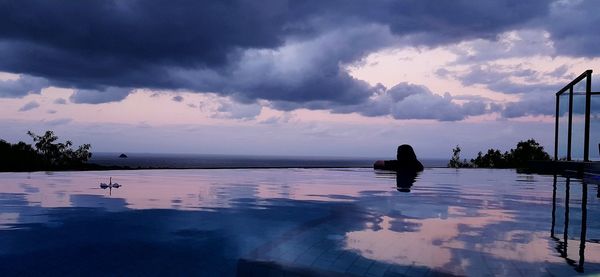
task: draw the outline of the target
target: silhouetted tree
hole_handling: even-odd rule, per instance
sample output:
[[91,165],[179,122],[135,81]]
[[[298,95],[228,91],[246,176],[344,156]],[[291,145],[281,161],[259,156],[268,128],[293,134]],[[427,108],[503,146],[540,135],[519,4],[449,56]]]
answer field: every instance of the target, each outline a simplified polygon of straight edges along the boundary
[[20,142],[16,144],[11,144],[3,140],[0,140],[0,170],[7,171],[20,171],[26,168],[32,168],[36,170],[43,168],[43,163],[38,154],[30,145],[23,142]]
[[73,149],[71,140],[64,143],[57,142],[58,138],[52,131],[46,131],[44,135],[40,136],[34,134],[30,131],[26,133],[33,138],[35,148],[28,144],[21,142],[14,144],[9,143],[0,139],[0,171],[24,171],[47,170],[82,169],[92,155],[90,151],[91,146],[88,144],[81,145],[77,149]]
[[537,142],[533,139],[518,142],[516,148],[503,153],[499,150],[495,149],[488,149],[486,154],[479,152],[476,158],[471,159],[470,163],[465,160],[461,163],[460,158],[460,147],[453,148],[453,155],[448,164],[448,167],[467,167],[490,168],[522,168],[527,167],[527,162],[534,160],[550,160],[550,155],[544,151],[544,148]]
[[465,158],[462,162],[460,159],[460,155],[461,149],[458,145],[451,151],[453,151],[453,155],[448,164],[448,167],[453,168],[457,168],[472,167],[472,166]]
[[503,154],[499,150],[495,149],[489,149],[484,156],[480,151],[475,159],[471,159],[471,164],[472,162],[473,167],[492,168],[505,168],[510,167],[509,156],[508,151]]
[[550,155],[544,151],[544,147],[537,142],[533,139],[530,139],[526,141],[520,141],[515,149],[510,149],[510,158],[509,163],[514,167],[521,168],[527,166],[527,161],[538,160],[551,160]]
[[27,134],[32,137],[35,144],[36,150],[43,158],[46,163],[51,167],[68,167],[79,166],[88,161],[88,160],[92,155],[90,151],[91,145],[87,144],[81,145],[77,150],[71,149],[72,142],[68,140],[64,143],[57,143],[58,138],[53,131],[46,131],[44,135],[39,136],[28,130]]

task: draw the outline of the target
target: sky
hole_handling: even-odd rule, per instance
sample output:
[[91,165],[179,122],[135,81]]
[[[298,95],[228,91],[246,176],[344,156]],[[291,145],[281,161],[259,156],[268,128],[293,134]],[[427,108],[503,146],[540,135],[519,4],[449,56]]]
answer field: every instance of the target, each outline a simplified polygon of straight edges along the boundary
[[261,1],[239,0],[100,0],[76,1],[30,0],[18,1],[0,0],[0,139],[31,142],[25,133],[29,130],[38,133],[53,129],[60,138],[73,140],[75,144],[91,143],[93,152],[122,152],[270,155],[305,155],[394,158],[397,145],[411,143],[420,158],[449,158],[455,145],[460,145],[467,159],[488,148],[509,149],[521,140],[534,138],[551,152],[554,142],[555,92],[587,69],[600,70],[600,12],[600,2],[593,0],[482,0],[478,1],[346,0],[267,0]]

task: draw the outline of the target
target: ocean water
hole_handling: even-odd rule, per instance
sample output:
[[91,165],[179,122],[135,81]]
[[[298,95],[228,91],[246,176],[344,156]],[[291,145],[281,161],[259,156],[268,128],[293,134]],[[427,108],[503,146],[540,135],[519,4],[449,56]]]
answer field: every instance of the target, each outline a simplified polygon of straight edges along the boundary
[[[600,273],[600,194],[597,180],[564,177],[521,174],[513,170],[428,168],[413,179],[367,168],[317,169],[229,169],[143,170],[30,173],[0,173],[0,276],[372,276],[430,276],[435,275],[501,276],[571,276]],[[122,187],[102,189],[98,183],[108,182],[109,176]]]
[[[92,163],[109,166],[113,165],[122,166],[149,168],[288,168],[292,167],[301,168],[309,168],[372,167],[375,160],[384,159],[391,159],[394,157],[381,157],[377,158],[355,157],[283,156],[260,156],[226,155],[188,154],[162,154],[140,153],[128,153],[126,158],[119,158],[120,153],[94,153],[90,161]],[[448,160],[444,159],[422,159],[421,162],[427,167],[446,167]]]

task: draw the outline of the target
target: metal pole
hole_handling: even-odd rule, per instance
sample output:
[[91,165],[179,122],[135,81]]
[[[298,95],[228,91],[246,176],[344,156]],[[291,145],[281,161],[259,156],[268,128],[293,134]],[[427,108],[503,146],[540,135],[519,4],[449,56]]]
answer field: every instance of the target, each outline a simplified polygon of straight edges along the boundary
[[572,126],[573,106],[573,89],[572,85],[569,89],[569,104],[568,125],[568,135],[567,156],[567,161],[571,161],[572,157],[571,155],[572,143]]
[[560,95],[556,95],[556,106],[555,125],[555,136],[554,155],[554,160],[557,161],[558,161],[558,147],[559,127],[559,107]]
[[584,146],[584,160],[585,162],[589,161],[589,154],[590,132],[590,123],[591,101],[591,74],[592,72],[588,70],[586,73],[587,73],[586,80],[586,96],[585,119],[585,123]]

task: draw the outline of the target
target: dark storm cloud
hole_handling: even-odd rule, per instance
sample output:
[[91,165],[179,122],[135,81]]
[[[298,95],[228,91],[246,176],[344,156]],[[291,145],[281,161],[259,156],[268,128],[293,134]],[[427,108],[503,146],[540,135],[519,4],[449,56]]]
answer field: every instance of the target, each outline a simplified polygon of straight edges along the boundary
[[597,32],[597,29],[600,24],[600,1],[592,0],[582,0],[580,1],[557,1],[552,4],[551,15],[547,18],[541,18],[536,20],[536,24],[543,26],[550,32],[556,48],[559,53],[580,57],[582,56],[589,57],[596,57],[600,55],[600,37]]
[[[460,81],[462,85],[466,86],[481,85],[493,91],[502,93],[519,95],[520,100],[503,104],[497,104],[491,103],[489,107],[489,112],[499,112],[502,117],[507,118],[514,118],[526,116],[554,115],[555,111],[555,99],[552,94],[556,92],[566,84],[567,80],[572,77],[571,74],[566,74],[568,67],[564,65],[560,66],[549,72],[542,72],[524,68],[519,65],[515,66],[505,66],[484,64],[472,65],[465,71],[455,71],[444,69],[440,69],[435,72],[440,76],[446,78],[452,77]],[[522,82],[514,82],[514,78],[520,78]],[[550,83],[546,80],[553,80],[555,83]],[[558,80],[563,82],[555,82]]]
[[122,100],[128,96],[131,89],[125,88],[110,87],[108,88],[103,88],[98,90],[78,89],[70,96],[69,100],[74,103],[78,103],[95,104],[101,103],[114,102]]
[[[333,112],[342,113],[348,113],[355,112],[365,116],[382,116],[389,115],[393,118],[398,119],[430,119],[442,121],[456,121],[465,119],[467,117],[480,115],[491,112],[492,107],[490,101],[484,98],[470,97],[454,97],[447,93],[440,95],[431,92],[427,87],[423,86],[405,83],[400,83],[389,89],[380,86],[378,92],[364,103],[359,105],[351,106],[343,106],[333,109]],[[462,102],[460,105],[457,100]]]
[[36,46],[68,51],[74,57],[110,57],[134,64],[156,63],[193,66],[199,64],[210,65],[223,63],[234,48],[269,48],[281,44],[284,34],[293,32],[294,27],[286,25],[293,22],[288,9],[277,1],[197,1],[189,0],[167,1],[158,0],[146,1],[107,1],[103,0],[79,1],[9,1],[0,3],[1,32],[6,39],[16,41],[29,42]]
[[[554,116],[556,112],[555,107],[555,97],[548,97],[548,93],[532,93],[523,96],[518,102],[507,103],[501,113],[504,118],[513,118],[525,116],[535,116],[539,115]],[[581,96],[582,97],[575,97],[573,103],[573,114],[584,114],[585,108],[585,97]],[[566,94],[561,100],[562,106],[559,114],[564,115],[568,114],[568,105],[567,107],[568,99]],[[598,107],[600,104],[600,99],[592,98],[591,107]],[[600,115],[596,111],[592,110],[592,115],[596,116]]]
[[507,103],[501,113],[502,116],[506,118],[513,118],[525,116],[529,115],[533,116],[540,115],[555,115],[555,97],[548,97],[548,93],[542,92],[536,92],[524,95],[518,102],[513,102]]
[[[528,23],[525,29],[512,30],[498,35],[495,39],[491,40],[479,39],[469,41],[462,45],[454,45],[449,47],[449,50],[453,52],[458,58],[450,64],[476,64],[483,63],[500,59],[513,58],[526,58],[536,56],[555,56],[557,52],[547,32],[537,26]],[[443,75],[443,71],[438,72],[438,74]]]
[[549,76],[557,78],[564,78],[573,79],[577,76],[573,75],[575,74],[567,73],[569,69],[570,68],[566,65],[563,65],[559,67],[558,67],[551,72],[548,73]]
[[354,78],[342,67],[340,63],[350,63],[383,45],[390,45],[396,40],[388,29],[380,25],[366,25],[344,29],[327,31],[314,37],[287,43],[275,49],[250,49],[241,54],[236,61],[229,64],[226,71],[215,72],[214,70],[196,69],[173,71],[170,78],[193,88],[197,91],[211,91],[224,96],[230,96],[238,102],[249,104],[259,99],[270,100],[277,109],[288,110],[300,108],[325,109],[337,105],[357,104],[366,100],[373,92],[373,87],[364,81]]
[[252,104],[246,105],[242,104],[238,104],[234,102],[222,102],[213,117],[219,118],[242,119],[253,119],[260,114],[262,107],[257,104]]
[[256,48],[272,48],[282,44],[285,35],[296,33],[288,8],[277,1],[161,1],[115,1],[95,0],[82,2],[78,1],[9,1],[0,1],[0,50],[3,54],[0,70],[42,76],[67,86],[90,88],[98,86],[168,87],[176,88],[180,85],[163,78],[166,67],[194,68],[199,67],[221,67],[241,49]]
[[53,103],[55,104],[62,105],[67,104],[67,100],[63,98],[58,98],[54,100]]
[[[533,91],[533,92],[522,95],[521,99],[516,102],[507,103],[504,107],[501,113],[503,117],[509,118],[513,118],[525,116],[529,116],[546,115],[551,116],[555,115],[556,102],[555,97],[549,97],[548,91]],[[585,96],[580,94],[573,97],[573,114],[584,114],[585,110]],[[560,115],[564,115],[568,113],[568,93],[564,93],[561,97]],[[591,101],[592,113],[593,116],[600,116],[600,114],[593,107],[600,107],[600,100],[596,97],[592,97]],[[596,83],[592,83],[592,91],[600,91],[600,84]],[[564,84],[556,87],[552,92],[555,92],[562,88]],[[576,84],[575,91],[577,92],[578,87]]]
[[[370,52],[396,45],[436,46],[474,38],[495,39],[499,33],[525,26],[540,24],[552,15],[551,2],[545,0],[425,1],[366,1],[362,0],[294,1],[273,0],[261,1],[233,0],[222,1],[162,0],[135,0],[113,1],[109,0],[71,1],[26,0],[22,1],[0,0],[0,71],[23,74],[24,78],[41,78],[53,86],[77,89],[70,99],[73,103],[98,103],[122,100],[134,88],[171,89],[216,93],[246,104],[262,99],[271,101],[273,107],[284,110],[300,108],[319,109],[340,109],[344,106],[376,105],[369,102],[378,88],[350,76],[343,66],[358,61]],[[417,118],[455,119],[448,114],[479,114],[483,105],[459,105],[460,109],[446,96],[420,94],[409,98],[434,97],[426,110],[439,111],[436,115],[418,114]],[[566,31],[553,25],[548,31],[558,38],[568,38]],[[6,97],[17,97],[24,94],[9,90],[0,93]],[[394,118],[407,118],[408,114],[394,109]],[[382,115],[383,111],[365,111]]]
[[[510,66],[508,67],[499,65],[479,64],[468,67],[468,70],[461,72],[455,72],[444,69],[440,69],[436,71],[437,75],[445,78],[452,77],[458,79],[463,86],[482,85],[493,91],[508,94],[517,94],[541,92],[550,93],[558,91],[564,84],[561,82],[566,81],[565,77],[569,78],[572,75],[565,75],[567,68],[566,66],[561,66],[550,72],[542,72],[517,66]],[[520,78],[520,82],[513,81],[514,78]],[[550,84],[547,79],[554,80]],[[563,73],[560,77],[556,75]]]
[[467,37],[492,37],[498,32],[547,12],[547,1],[467,1],[440,2],[436,1],[284,1],[277,0],[261,1],[199,1],[185,0],[111,1],[107,0],[77,1],[61,1],[33,0],[17,1],[5,0],[0,2],[0,41],[3,55],[0,70],[42,76],[74,86],[118,86],[179,87],[161,76],[166,67],[197,68],[218,68],[235,59],[238,52],[245,49],[272,49],[283,44],[290,36],[301,40],[329,29],[338,29],[346,26],[376,23],[389,26],[394,34],[428,37],[424,43],[441,43],[448,40],[454,41]]
[[38,102],[34,101],[31,101],[27,103],[20,108],[19,111],[23,112],[35,109],[39,107],[40,106]]
[[40,94],[42,89],[49,85],[48,81],[43,78],[32,77],[30,76],[27,76],[12,80],[0,80],[0,98],[6,97],[7,98],[15,98],[22,97],[28,94]]

